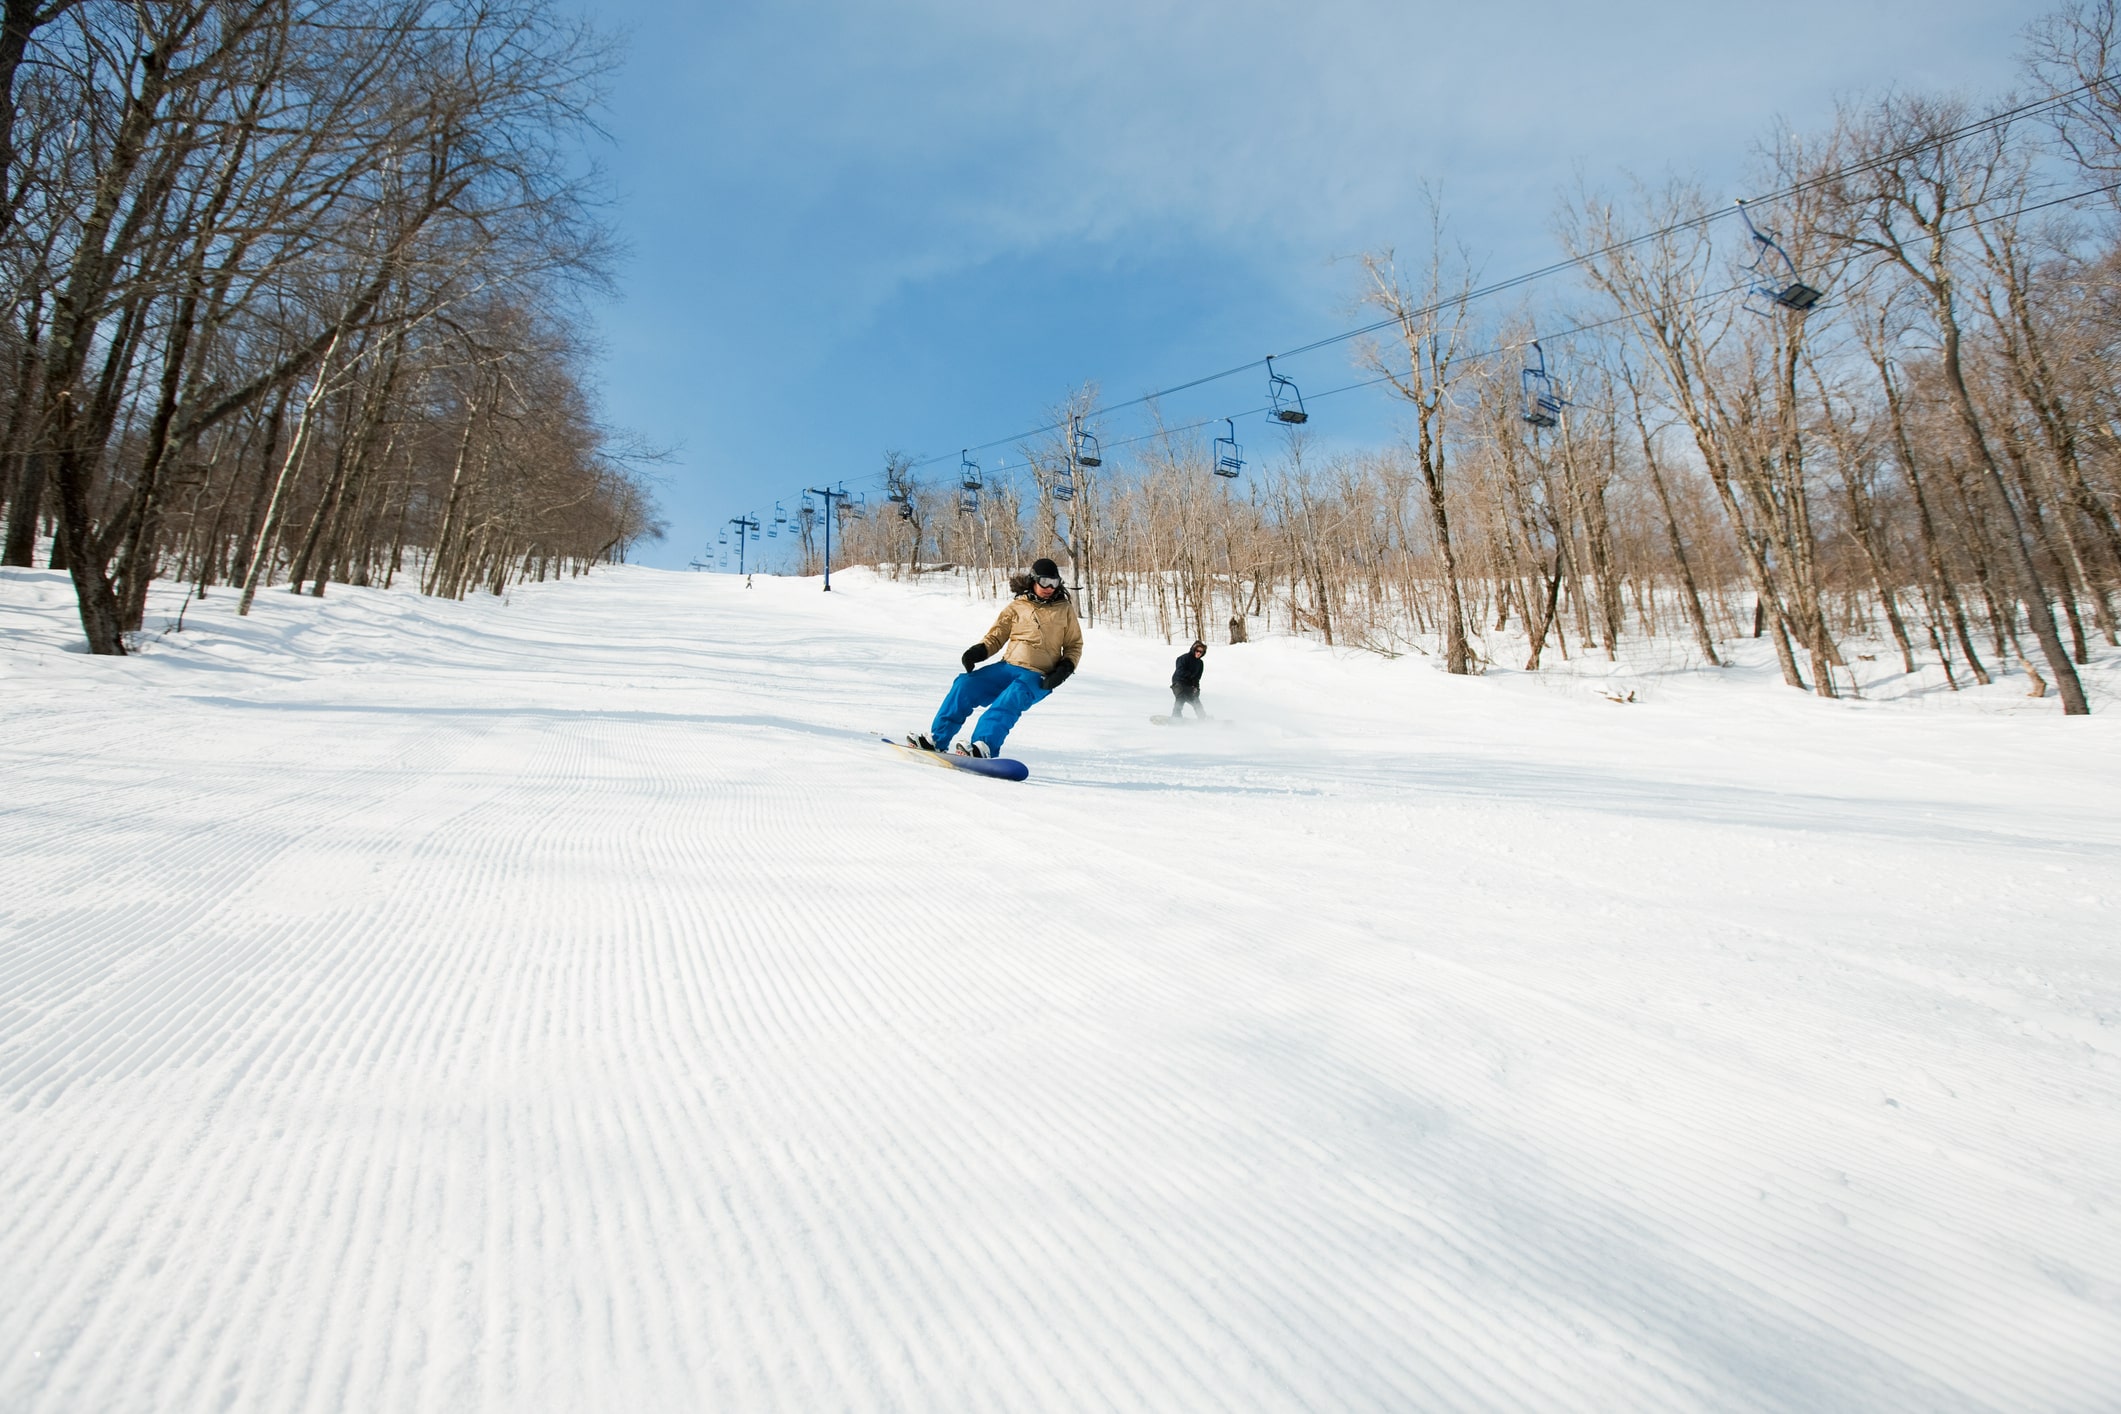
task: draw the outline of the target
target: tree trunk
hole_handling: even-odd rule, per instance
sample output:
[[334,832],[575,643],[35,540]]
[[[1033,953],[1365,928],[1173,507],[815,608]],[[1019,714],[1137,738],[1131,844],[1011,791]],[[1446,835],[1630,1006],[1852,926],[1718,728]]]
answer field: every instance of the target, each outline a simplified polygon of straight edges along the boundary
[[289,492],[302,467],[310,441],[314,415],[327,388],[331,357],[339,342],[335,336],[326,350],[310,392],[303,405],[290,445],[274,483],[263,521],[247,555],[248,566],[238,608],[239,616],[247,616],[270,563],[276,556],[275,544]]
[[1937,294],[1939,321],[1944,333],[1942,366],[1970,448],[2004,516],[2007,531],[2005,547],[2019,583],[2019,592],[2032,628],[2060,694],[2065,715],[2088,715],[2089,708],[2082,684],[2061,641],[2042,580],[2035,565],[2022,520],[1993,455],[1963,376],[1959,331],[1947,288]]
[[1683,600],[1698,645],[1709,665],[1723,666],[1717,653],[1666,484],[1645,436],[1645,449],[1649,474],[1662,511],[1667,540],[1683,588]]

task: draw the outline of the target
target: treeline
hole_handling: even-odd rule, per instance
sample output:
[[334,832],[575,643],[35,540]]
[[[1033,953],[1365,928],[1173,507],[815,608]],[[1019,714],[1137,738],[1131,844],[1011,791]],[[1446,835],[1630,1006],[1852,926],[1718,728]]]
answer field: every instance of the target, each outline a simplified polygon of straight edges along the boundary
[[[1765,636],[1789,685],[1833,696],[1854,684],[1842,645],[1860,639],[1889,645],[1908,673],[1937,667],[1953,689],[2015,665],[2074,714],[2088,709],[2079,675],[2095,639],[2114,646],[2121,573],[2121,437],[2115,368],[2121,345],[2121,34],[2112,0],[2054,15],[2031,31],[2026,92],[1990,106],[1899,96],[1846,107],[1829,132],[1773,144],[1758,179],[1773,198],[1740,214],[1689,181],[1571,195],[1556,225],[1582,279],[1550,307],[1496,313],[1438,228],[1418,262],[1368,256],[1363,289],[1380,331],[1359,360],[1407,409],[1403,443],[1367,454],[1314,455],[1302,437],[1323,422],[1260,434],[1276,444],[1236,481],[1214,476],[1220,425],[1107,442],[1097,470],[1080,465],[1065,430],[1019,450],[1031,473],[964,498],[948,465],[913,476],[904,506],[880,499],[840,527],[849,558],[900,567],[949,563],[986,573],[1064,540],[1092,614],[1131,616],[1179,635],[1244,632],[1250,618],[1384,651],[1431,645],[1454,673],[1509,655],[1536,669],[1549,651],[1613,653],[1628,635],[1678,636],[1710,664],[1732,636]],[[1057,427],[1091,412],[1087,391],[1054,413]]]
[[575,292],[600,278],[606,238],[593,207],[597,180],[580,147],[611,54],[593,32],[539,0],[7,0],[0,40],[0,466],[5,564],[30,565],[41,541],[73,581],[90,650],[115,655],[141,626],[151,580],[181,574],[202,594],[228,585],[244,607],[267,585],[322,595],[328,582],[385,583],[413,571],[426,592],[449,595],[582,568],[660,532],[651,497],[615,453],[585,390]]

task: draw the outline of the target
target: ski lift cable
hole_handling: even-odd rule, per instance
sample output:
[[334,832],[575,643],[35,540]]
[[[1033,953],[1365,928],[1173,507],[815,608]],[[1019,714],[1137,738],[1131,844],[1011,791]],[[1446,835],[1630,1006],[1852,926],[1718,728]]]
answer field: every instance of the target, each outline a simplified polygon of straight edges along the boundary
[[[1606,317],[1551,331],[1541,338],[1562,339],[1623,323],[1655,310],[1706,304],[1749,289],[1751,281],[1743,281],[1713,291],[1683,296],[1641,309],[1630,308]],[[1177,426],[1120,439],[1106,439],[1103,444],[1107,451],[1201,429],[1232,418],[1264,416],[1271,411],[1270,405],[1261,405],[1233,414],[1220,414]],[[2021,206],[2006,214],[2014,217],[2121,190],[2121,180]],[[1395,372],[1361,380],[1309,395],[1310,402],[1370,388],[1389,382],[1398,376]],[[1520,351],[1533,341],[1517,339],[1459,357],[1459,363],[1474,363]],[[1179,391],[1266,363],[1262,359],[1233,370],[1201,379],[1168,391]],[[1046,428],[965,451],[983,450],[1044,431],[1056,430],[1066,424],[1055,424]],[[1966,228],[1964,223],[1939,233],[1947,235]],[[1133,404],[1116,404],[1103,411],[1113,411]],[[1159,395],[1152,394],[1133,401],[1137,403]],[[872,474],[867,480],[876,480],[880,474]],[[917,467],[932,463],[914,463]],[[1727,209],[1714,214],[1728,214]],[[755,517],[758,512],[746,513]]]
[[[1130,446],[1208,427],[1215,423],[1266,415],[1272,410],[1264,404],[1231,414],[1222,414],[1125,438],[1107,439],[1104,444],[1107,450]],[[1626,322],[1647,311],[1631,308],[1614,315],[1551,331],[1541,337],[1556,340]],[[1398,377],[1396,372],[1358,381],[1309,395],[1307,401],[1312,402],[1377,386]],[[1688,304],[1705,303],[1748,289],[1750,284],[1740,283],[1702,294],[1683,296],[1648,309],[1656,309]],[[1527,346],[1527,340],[1514,340],[1459,357],[1459,363],[1473,363],[1517,352]]]
[[[1551,331],[1542,337],[1556,340],[1613,326],[1654,310],[1709,303],[1750,288],[1750,282],[1742,282],[1704,293],[1684,296],[1642,309],[1629,308],[1603,318]],[[1105,440],[1106,449],[1116,449],[1205,428],[1216,422],[1266,415],[1272,408],[1265,404],[1233,414],[1215,416],[1126,438]],[[2016,208],[2007,215],[2017,216],[2121,190],[2121,180]],[[1310,402],[1371,388],[1390,381],[1398,374],[1388,373],[1312,394]],[[1532,341],[1515,340],[1460,357],[1459,363],[1471,363],[1518,352]],[[1610,411],[1602,408],[1584,405],[1586,411]],[[1949,235],[1964,225],[1942,232]]]
[[[1687,229],[1708,225],[1744,207],[1772,204],[1832,182],[1890,163],[1908,155],[1989,128],[2000,126],[2036,111],[2070,102],[2101,84],[2121,77],[2121,69],[2064,94],[2038,100],[1963,125],[1950,131],[1759,196],[1743,198],[1730,207],[1721,207],[1507,279],[1500,280],[1408,313],[1414,319],[1511,289]],[[1394,326],[1398,318],[1384,319],[1273,355],[1277,358],[1291,357]],[[2079,193],[2073,200],[2096,193]]]
[[[1550,340],[1559,340],[1624,323],[1654,310],[1709,303],[1750,289],[1749,280],[1700,294],[1683,296],[1644,308],[1630,308],[1606,317],[1554,330],[1540,337]],[[1198,430],[1230,417],[1218,416],[1127,438],[1107,440],[1110,448],[1124,447],[1178,433]],[[2021,207],[2007,214],[2016,216],[2120,190],[2121,180],[2113,183]],[[1308,401],[1314,402],[1330,397],[1375,387],[1399,376],[1396,372],[1365,379],[1309,395]],[[1458,363],[1474,363],[1518,352],[1534,341],[1515,340],[1459,357]],[[1269,407],[1264,405],[1233,415],[1240,418],[1267,414]],[[1593,405],[1581,405],[1586,411],[1610,411]]]
[[[1749,207],[1771,204],[1935,146],[2073,102],[2103,85],[2121,79],[2120,69],[2063,93],[2031,101],[1894,150],[1744,201]],[[1657,239],[1724,219],[1739,208],[1721,207],[1569,258],[1478,287],[1407,313],[1407,318],[1418,318],[1505,292]],[[1082,418],[1107,415],[1265,366],[1269,359],[1288,359],[1396,326],[1399,317],[1382,319],[1124,401],[1099,406]],[[972,447],[971,451],[989,450],[1061,429],[1066,423],[1053,423]],[[913,462],[911,469],[926,468],[947,459],[947,453]],[[2080,193],[2071,200],[2096,193]]]
[[[1232,420],[1227,416],[1218,416],[1179,426],[1108,442],[1108,447],[1128,446],[1177,433],[1199,430],[1214,423]],[[1643,311],[1631,309],[1619,314],[1554,331],[1544,337],[1557,340],[1635,319]],[[1357,381],[1310,395],[1308,400],[1314,402],[1327,398],[1374,387],[1391,381],[1399,375],[1395,372]],[[1524,347],[1524,341],[1515,341],[1463,356],[1458,362],[1472,363],[1513,353]],[[1744,283],[1707,294],[1668,301],[1667,305],[1720,298],[1749,288]],[[1264,405],[1234,414],[1237,419],[1264,414],[1270,409]]]

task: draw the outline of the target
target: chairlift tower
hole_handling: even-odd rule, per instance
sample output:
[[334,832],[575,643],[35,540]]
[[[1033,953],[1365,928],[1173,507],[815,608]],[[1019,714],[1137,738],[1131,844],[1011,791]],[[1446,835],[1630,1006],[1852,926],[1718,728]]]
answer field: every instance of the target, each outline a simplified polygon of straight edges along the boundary
[[746,543],[748,530],[750,539],[756,540],[760,527],[760,521],[754,516],[748,514],[731,519],[728,524],[736,528],[739,557],[739,566],[738,573],[744,573]]
[[830,592],[832,528],[837,516],[833,513],[835,509],[835,498],[843,504],[837,509],[843,509],[848,496],[843,483],[840,489],[822,488],[808,488],[805,494],[818,496],[823,500],[826,510],[824,518],[825,533],[824,550],[824,592]]

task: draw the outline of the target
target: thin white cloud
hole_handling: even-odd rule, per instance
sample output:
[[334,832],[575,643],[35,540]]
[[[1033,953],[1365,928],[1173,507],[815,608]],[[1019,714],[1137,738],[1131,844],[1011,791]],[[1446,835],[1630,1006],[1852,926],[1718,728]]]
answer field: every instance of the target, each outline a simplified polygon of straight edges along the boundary
[[1085,0],[1063,5],[997,5],[954,0],[894,4],[820,3],[756,10],[731,24],[708,71],[720,159],[821,215],[850,200],[884,225],[877,235],[918,243],[920,267],[1057,242],[1206,239],[1325,253],[1385,242],[1413,225],[1422,181],[1536,214],[1579,161],[1597,171],[1674,161],[1689,168],[1745,145],[1775,112],[1824,111],[1836,90],[2008,74],[2000,53],[2030,16],[1962,0],[1856,7],[1816,0],[1705,15],[1701,4],[1474,6],[1327,0],[1300,6],[1236,0],[1218,4]]

